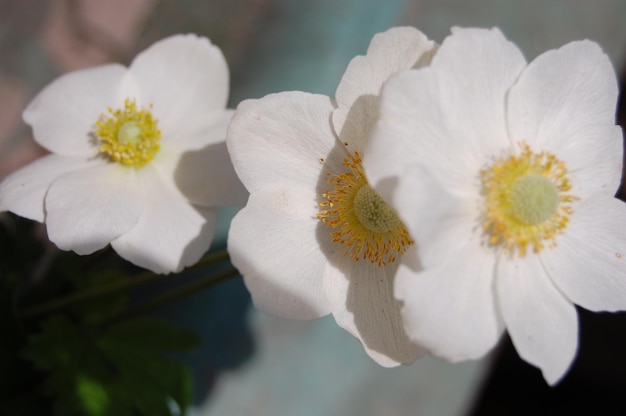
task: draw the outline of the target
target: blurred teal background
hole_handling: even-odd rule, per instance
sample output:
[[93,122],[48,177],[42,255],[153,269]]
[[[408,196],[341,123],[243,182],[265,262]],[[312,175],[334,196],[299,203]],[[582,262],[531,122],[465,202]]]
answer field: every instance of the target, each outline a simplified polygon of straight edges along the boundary
[[[135,54],[156,40],[174,33],[193,32],[210,37],[223,50],[231,68],[231,108],[243,99],[260,97],[269,93],[295,89],[332,95],[351,57],[364,53],[373,35],[395,25],[413,25],[440,43],[453,26],[497,26],[524,51],[528,60],[540,53],[573,40],[588,38],[601,43],[621,75],[626,61],[626,3],[622,0],[385,0],[161,0],[0,0],[0,177],[42,154],[19,117],[23,107],[42,86],[64,72],[112,61],[129,62]],[[203,348],[188,359],[193,366],[197,385],[197,405],[192,415],[348,415],[422,415],[467,415],[472,411],[496,354],[475,362],[454,365],[426,357],[411,366],[383,370],[368,358],[356,340],[335,325],[332,318],[303,322],[274,319],[255,311],[240,280],[236,280],[162,310],[161,315],[198,331],[206,339]],[[223,209],[215,246],[223,247],[233,209]]]

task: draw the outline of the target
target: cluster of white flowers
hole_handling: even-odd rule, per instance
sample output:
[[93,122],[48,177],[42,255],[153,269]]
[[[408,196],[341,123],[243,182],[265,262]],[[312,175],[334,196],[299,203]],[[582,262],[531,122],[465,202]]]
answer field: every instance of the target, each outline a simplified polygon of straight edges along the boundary
[[353,58],[338,86],[335,98],[298,91],[283,92],[240,103],[235,112],[225,109],[228,92],[228,70],[221,52],[206,39],[190,35],[167,38],[137,56],[128,69],[115,64],[68,74],[46,87],[24,111],[24,120],[32,126],[36,141],[53,153],[12,174],[0,184],[0,208],[46,224],[50,240],[63,249],[87,255],[110,244],[121,257],[158,273],[177,271],[196,262],[210,246],[215,226],[214,206],[246,204],[231,223],[227,248],[260,310],[283,317],[311,320],[331,313],[338,324],[360,340],[366,352],[382,366],[410,363],[425,352],[454,362],[484,356],[507,330],[521,358],[540,368],[548,384],[556,383],[572,364],[578,343],[577,305],[593,311],[626,310],[626,205],[614,198],[622,173],[622,129],[614,124],[618,88],[611,62],[596,44],[589,41],[573,42],[527,63],[519,49],[496,29],[455,29],[439,46],[414,28],[394,28],[373,37],[366,55]]

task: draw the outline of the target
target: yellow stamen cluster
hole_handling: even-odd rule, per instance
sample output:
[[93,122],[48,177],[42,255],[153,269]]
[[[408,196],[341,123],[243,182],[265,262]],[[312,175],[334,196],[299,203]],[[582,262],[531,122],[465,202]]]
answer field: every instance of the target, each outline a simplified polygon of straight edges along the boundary
[[350,255],[354,261],[365,259],[381,267],[394,262],[398,256],[402,255],[413,242],[410,237],[405,227],[396,214],[369,185],[362,170],[359,152],[349,153],[342,163],[349,170],[344,173],[334,175],[328,174],[328,183],[333,188],[324,192],[322,196],[325,200],[319,203],[321,209],[317,217],[330,227],[336,230],[331,232],[332,240],[347,247],[344,255]]
[[506,251],[523,257],[531,246],[534,253],[540,252],[545,246],[554,247],[556,235],[566,228],[572,211],[571,203],[578,198],[568,193],[571,189],[565,164],[548,152],[535,153],[524,143],[521,154],[497,159],[491,167],[480,172],[486,204],[485,218],[482,227],[489,245],[504,247]]
[[98,152],[107,154],[111,159],[124,165],[140,168],[152,160],[160,148],[161,133],[157,125],[157,121],[152,115],[149,109],[138,109],[134,100],[126,99],[123,108],[117,109],[108,108],[108,114],[102,114],[100,118],[96,123],[95,133],[102,144]]

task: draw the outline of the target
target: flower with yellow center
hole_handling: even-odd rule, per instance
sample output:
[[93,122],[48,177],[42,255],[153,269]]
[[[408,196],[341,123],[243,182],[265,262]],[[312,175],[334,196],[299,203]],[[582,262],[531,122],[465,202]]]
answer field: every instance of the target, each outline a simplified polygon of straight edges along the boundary
[[228,133],[227,143],[235,169],[250,194],[247,206],[234,217],[229,233],[228,247],[233,263],[242,274],[256,306],[269,313],[287,318],[310,319],[332,313],[337,323],[360,340],[367,353],[381,365],[392,366],[413,361],[422,352],[405,334],[400,319],[400,305],[393,296],[393,283],[400,258],[411,254],[415,247],[404,226],[395,213],[369,185],[361,167],[362,146],[378,114],[380,87],[393,73],[427,63],[435,45],[413,28],[395,28],[373,37],[366,55],[355,57],[350,63],[337,89],[335,101],[326,96],[295,92],[285,92],[243,102],[238,106]]
[[574,358],[578,343],[578,328],[575,304],[593,311],[626,310],[626,206],[613,197],[620,181],[622,166],[622,130],[614,124],[617,84],[610,62],[595,42],[573,42],[559,49],[545,52],[528,65],[517,47],[505,39],[498,30],[454,29],[438,50],[429,67],[396,75],[383,88],[379,121],[365,150],[364,169],[373,186],[396,210],[419,247],[419,258],[404,256],[397,274],[395,294],[404,303],[402,314],[408,336],[435,355],[453,361],[478,358],[490,351],[506,328],[521,358],[540,368],[547,383],[554,384],[564,375]]
[[342,254],[349,255],[354,261],[367,260],[380,267],[394,263],[397,257],[401,256],[407,249],[413,243],[405,227],[396,214],[368,184],[362,169],[360,155],[356,152],[347,154],[343,164],[349,171],[335,175],[329,175],[328,182],[332,189],[325,191],[322,196],[325,200],[319,204],[322,209],[317,217],[330,227],[337,230],[331,233],[332,241],[344,245],[347,250]]
[[24,112],[24,120],[32,126],[35,140],[52,153],[13,173],[0,184],[0,211],[9,210],[21,216],[46,223],[48,236],[59,248],[89,254],[110,244],[119,255],[133,263],[159,273],[178,271],[196,262],[209,248],[215,227],[215,206],[243,203],[246,194],[231,166],[224,162],[228,159],[224,142],[227,128],[232,112],[225,108],[228,92],[228,68],[220,51],[206,39],[191,35],[179,35],[162,40],[138,55],[128,68],[115,64],[69,73],[54,81],[36,96]]
[[524,257],[528,248],[532,247],[533,253],[538,253],[547,245],[553,247],[556,243],[556,237],[564,231],[573,212],[571,206],[576,197],[569,193],[571,187],[565,164],[549,152],[533,153],[529,146],[523,145],[521,154],[497,160],[490,166],[480,172],[482,186],[486,208],[482,227],[486,241],[491,246],[504,248],[506,252]]
[[103,115],[96,123],[95,133],[101,143],[100,152],[107,155],[110,159],[121,164],[137,168],[141,168],[152,160],[160,149],[161,132],[158,127],[158,122],[152,115],[150,109],[142,109],[138,110],[135,101],[127,98],[124,102],[123,108],[115,110],[108,108],[108,115]]

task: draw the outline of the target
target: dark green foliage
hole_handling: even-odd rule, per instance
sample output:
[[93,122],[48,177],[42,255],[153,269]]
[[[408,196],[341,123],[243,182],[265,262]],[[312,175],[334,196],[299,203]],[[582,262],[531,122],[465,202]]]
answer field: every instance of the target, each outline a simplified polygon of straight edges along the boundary
[[62,316],[49,317],[43,324],[41,333],[32,336],[21,355],[31,361],[37,368],[48,373],[43,384],[43,392],[54,400],[54,415],[86,415],[93,416],[132,415],[171,416],[170,406],[174,403],[177,408],[184,409],[189,403],[191,392],[191,381],[187,368],[167,357],[167,353],[195,348],[199,341],[193,334],[157,321],[143,319],[123,322],[100,331],[79,326]]
[[[60,251],[46,241],[40,225],[11,215],[0,214],[0,416],[36,416],[45,415],[70,416],[166,416],[183,414],[191,399],[192,383],[189,369],[171,357],[172,353],[187,351],[196,347],[200,341],[194,333],[151,319],[121,319],[120,314],[127,308],[129,299],[128,291],[119,291],[61,308],[53,314],[32,312],[32,307],[68,295],[87,292],[134,279],[137,269],[120,260],[112,251],[102,251],[91,256],[82,256]],[[31,313],[23,313],[31,308]]]

